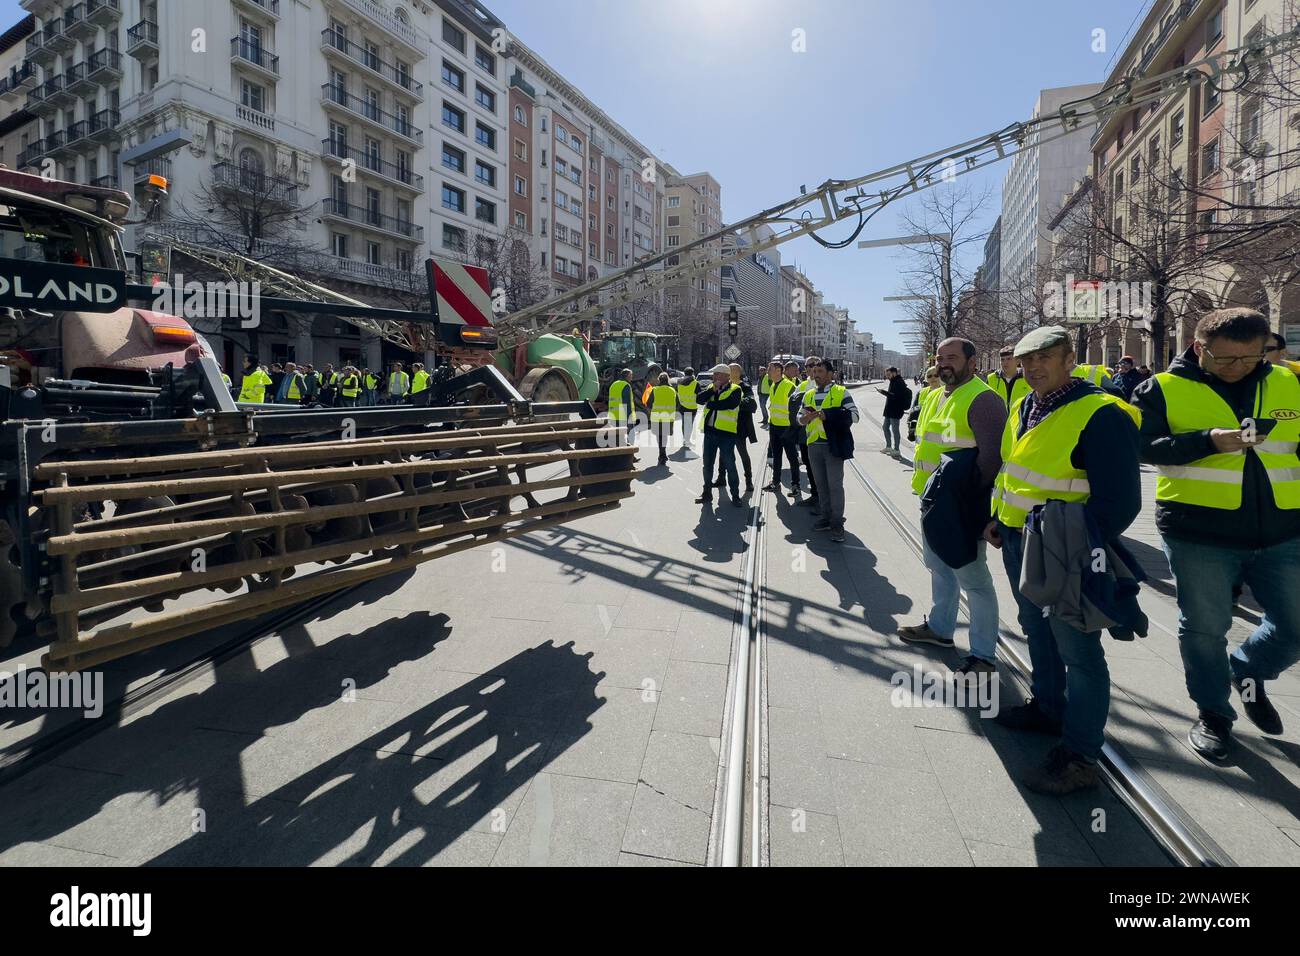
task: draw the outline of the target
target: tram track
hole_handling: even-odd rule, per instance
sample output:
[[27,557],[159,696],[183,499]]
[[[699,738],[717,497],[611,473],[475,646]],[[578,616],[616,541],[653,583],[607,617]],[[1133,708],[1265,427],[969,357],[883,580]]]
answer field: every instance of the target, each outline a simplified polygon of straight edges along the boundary
[[[1103,779],[1115,795],[1137,818],[1176,864],[1186,867],[1236,866],[1235,862],[1168,793],[1163,790],[1120,745],[1108,740],[1104,744],[1100,763]],[[881,487],[862,470],[856,461],[848,460],[850,469],[889,523],[919,561],[924,561],[922,545],[918,531]],[[998,657],[1007,670],[1026,692],[1030,685],[1031,666],[1021,649],[1005,637],[1015,630],[999,619]],[[969,616],[969,607],[964,595],[960,599],[961,610]]]

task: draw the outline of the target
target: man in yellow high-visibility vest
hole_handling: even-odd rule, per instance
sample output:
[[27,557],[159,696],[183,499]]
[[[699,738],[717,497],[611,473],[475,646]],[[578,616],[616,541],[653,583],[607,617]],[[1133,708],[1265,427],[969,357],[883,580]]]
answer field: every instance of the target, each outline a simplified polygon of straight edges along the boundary
[[266,388],[270,385],[272,380],[265,370],[258,365],[254,357],[247,354],[244,359],[244,369],[238,401],[253,403],[264,403],[266,399]]
[[768,374],[772,387],[769,397],[769,446],[768,453],[773,473],[772,481],[764,490],[776,493],[781,493],[780,477],[783,454],[789,463],[791,478],[792,495],[797,499],[800,495],[800,484],[799,457],[796,445],[799,428],[793,424],[792,415],[797,417],[797,409],[792,412],[791,404],[796,385],[794,380],[785,376],[785,370],[780,360],[776,360],[769,365]]
[[739,492],[739,478],[735,456],[735,450],[739,429],[739,413],[742,396],[741,388],[731,382],[731,371],[727,364],[718,364],[711,371],[713,383],[699,394],[699,402],[702,409],[701,421],[704,433],[703,460],[704,487],[701,495],[694,500],[697,504],[711,505],[715,461],[721,455],[721,468],[725,473],[733,505],[740,507],[744,504]]
[[1057,795],[1096,785],[1110,698],[1110,683],[1100,630],[1084,632],[1050,608],[1039,608],[1019,591],[1025,555],[1025,525],[1034,509],[1051,501],[1082,504],[1085,520],[1111,549],[1142,508],[1138,448],[1137,411],[1118,397],[1070,373],[1074,355],[1069,332],[1059,325],[1033,330],[1014,349],[1033,392],[1013,407],[1002,436],[1002,463],[993,492],[994,515],[983,532],[986,542],[1002,549],[1004,565],[1019,607],[1018,621],[1026,634],[1032,668],[1032,698],[1021,706],[1002,707],[994,720],[1012,730],[1039,732],[1060,738],[1043,765],[1025,778],[1027,788]]
[[1103,388],[1110,386],[1112,379],[1106,368],[1101,365],[1080,364],[1075,366],[1071,372],[1072,377],[1080,378],[1093,384]]
[[[984,489],[977,506],[987,514],[987,494],[1001,463],[1002,432],[1008,411],[999,397],[976,373],[977,346],[965,338],[947,338],[937,346],[936,370],[942,385],[923,399],[913,463],[912,491],[920,497],[945,456],[975,456],[974,477],[969,486],[943,485],[945,506],[956,501],[966,515],[974,505],[962,492]],[[922,535],[923,557],[931,579],[932,600],[930,611],[921,624],[898,627],[897,634],[907,644],[927,644],[946,649],[953,649],[960,596],[965,591],[970,610],[969,653],[957,671],[975,676],[995,671],[998,618],[997,595],[982,544],[973,545],[974,560],[970,560],[970,551],[963,548],[965,564],[952,567],[932,544],[929,535]],[[981,528],[970,529],[967,547],[979,537]],[[961,526],[952,528],[953,537],[964,532]]]
[[1000,350],[999,356],[1001,367],[1000,371],[991,372],[987,378],[987,384],[1001,397],[1009,409],[1017,403],[1031,390],[1019,368],[1019,364],[1014,355],[1014,346],[1007,346]]
[[650,418],[659,449],[658,465],[663,466],[667,465],[667,450],[677,416],[677,391],[671,384],[667,372],[660,372],[657,382],[652,388]]
[[798,420],[805,430],[805,443],[809,454],[810,474],[816,474],[815,485],[819,492],[819,506],[813,510],[817,518],[812,527],[814,531],[829,531],[831,541],[839,543],[845,540],[844,490],[843,485],[844,461],[853,456],[852,425],[860,419],[851,394],[843,385],[834,382],[835,370],[830,360],[814,356],[808,360],[813,385],[804,392]]
[[358,370],[353,366],[348,365],[344,368],[341,374],[339,387],[340,403],[341,407],[358,407],[361,390],[361,379]]
[[[1271,332],[1267,318],[1253,309],[1231,308],[1209,312],[1197,323],[1192,346],[1162,371],[1138,386],[1132,398],[1142,414],[1142,460],[1158,467],[1155,519],[1175,582],[1180,615],[1178,634],[1188,692],[1198,709],[1198,719],[1189,732],[1189,743],[1205,757],[1222,761],[1230,751],[1235,712],[1230,702],[1232,687],[1237,688],[1247,718],[1266,734],[1281,734],[1282,720],[1263,687],[1300,659],[1300,406],[1300,379],[1293,370],[1267,361]],[[1230,656],[1227,652],[1227,634],[1232,623],[1233,587],[1245,583],[1265,612],[1259,625]]]
[[1270,332],[1270,341],[1266,345],[1266,350],[1268,361],[1273,364],[1283,366],[1300,375],[1300,362],[1289,359],[1287,341],[1281,333]]
[[609,385],[609,395],[606,401],[606,413],[610,426],[620,431],[616,440],[621,444],[632,440],[632,433],[635,428],[636,405],[632,393],[632,369],[626,368],[619,371]]
[[410,389],[410,376],[403,370],[401,362],[394,361],[387,379],[386,398],[386,404],[399,404],[403,402]]
[[426,371],[423,364],[417,362],[412,365],[411,382],[410,394],[414,395],[423,391],[427,388],[430,377]]
[[683,453],[687,455],[693,448],[693,434],[696,411],[698,406],[697,399],[698,383],[695,370],[689,366],[684,370],[682,378],[675,385],[679,407],[681,411]]

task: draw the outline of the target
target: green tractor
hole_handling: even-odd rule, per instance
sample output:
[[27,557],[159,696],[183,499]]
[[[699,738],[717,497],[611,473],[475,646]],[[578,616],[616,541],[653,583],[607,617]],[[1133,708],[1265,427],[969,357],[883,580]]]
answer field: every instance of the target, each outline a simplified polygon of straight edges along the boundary
[[608,393],[609,385],[617,373],[626,368],[631,368],[634,394],[639,397],[652,378],[669,367],[670,353],[675,342],[675,336],[624,330],[605,333],[602,339],[592,343],[600,384],[599,400],[603,402]]

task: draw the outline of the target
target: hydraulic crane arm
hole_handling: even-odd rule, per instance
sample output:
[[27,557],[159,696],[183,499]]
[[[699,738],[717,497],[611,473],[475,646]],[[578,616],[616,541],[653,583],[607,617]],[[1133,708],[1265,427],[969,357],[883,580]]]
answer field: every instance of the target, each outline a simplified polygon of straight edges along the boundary
[[[496,324],[501,331],[531,336],[561,329],[693,278],[724,265],[806,235],[829,248],[845,248],[855,240],[870,219],[894,201],[1107,120],[1115,115],[1201,84],[1221,85],[1224,77],[1237,77],[1236,90],[1264,70],[1272,58],[1300,46],[1300,27],[1151,76],[1126,78],[1084,98],[1066,103],[1055,111],[852,180],[829,180],[812,190],[673,250],[643,260],[623,270],[574,288],[565,294],[514,312]],[[857,228],[844,240],[830,242],[816,235],[823,228],[857,216]],[[709,246],[739,234],[748,244],[718,253]],[[533,321],[578,305],[532,329],[526,327]],[[771,227],[773,234],[762,239],[756,231],[763,226]]]

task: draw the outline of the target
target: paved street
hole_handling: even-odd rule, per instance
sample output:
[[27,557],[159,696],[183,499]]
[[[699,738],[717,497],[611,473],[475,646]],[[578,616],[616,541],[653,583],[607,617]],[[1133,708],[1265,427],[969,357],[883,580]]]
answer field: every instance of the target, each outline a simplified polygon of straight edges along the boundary
[[[155,704],[0,789],[10,809],[0,827],[0,864],[213,864],[704,865],[717,838],[715,814],[735,616],[749,509],[695,507],[700,462],[674,459],[669,469],[646,468],[632,501],[612,513],[429,563],[412,574],[377,584],[303,625],[266,637]],[[892,632],[927,611],[928,580],[918,561],[857,480],[849,478],[849,540],[841,547],[810,533],[808,512],[764,494],[766,566],[765,693],[766,848],[771,864],[1130,865],[1166,862],[1152,838],[1107,789],[1060,799],[1034,796],[1014,782],[1051,742],[1008,734],[971,710],[891,703],[894,675],[953,667],[959,654],[931,654],[901,645]],[[1116,688],[1109,731],[1236,861],[1288,865],[1300,862],[1296,756],[1300,749],[1300,680],[1288,674],[1274,691],[1294,719],[1285,737],[1268,741],[1242,725],[1240,757],[1219,769],[1195,757],[1183,738],[1193,715],[1183,690],[1170,601],[1153,590],[1144,602],[1155,626],[1145,642],[1106,645]],[[877,453],[878,431],[867,418],[858,427],[858,462],[910,514],[905,467]],[[109,687],[135,686],[199,648],[196,643],[118,662]],[[0,742],[10,751],[58,725],[28,714],[6,719]]]

